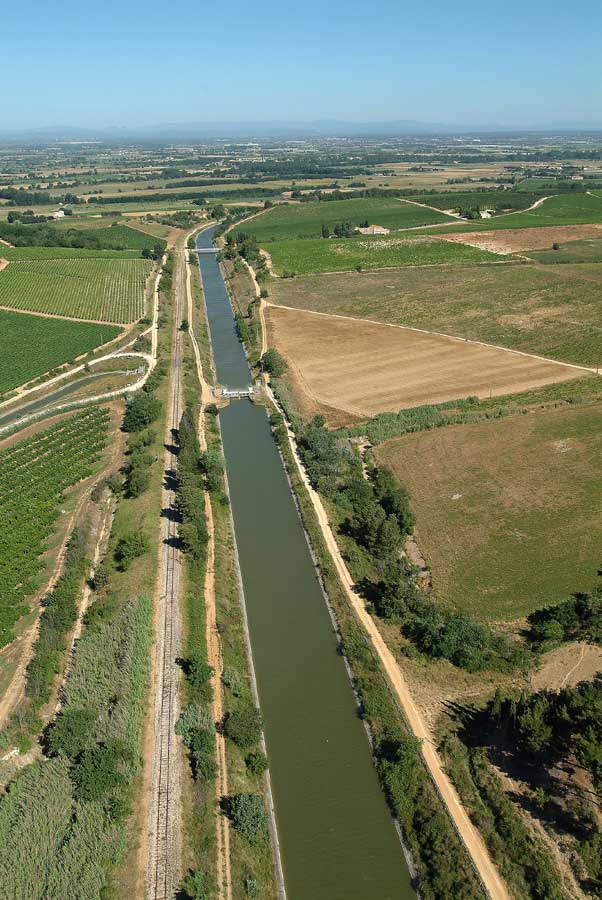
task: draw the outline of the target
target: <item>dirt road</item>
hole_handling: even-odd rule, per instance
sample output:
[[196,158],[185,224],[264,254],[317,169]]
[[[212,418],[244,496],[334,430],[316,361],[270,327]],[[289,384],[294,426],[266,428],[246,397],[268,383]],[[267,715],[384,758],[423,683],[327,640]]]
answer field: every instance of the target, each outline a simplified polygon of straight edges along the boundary
[[[512,900],[510,895],[479,833],[472,823],[444,769],[435,744],[412,698],[402,671],[367,610],[364,601],[355,590],[354,583],[343,560],[321,499],[311,485],[299,457],[295,438],[287,423],[288,438],[298,471],[313,506],[318,523],[341,583],[347,595],[349,602],[364,630],[380,662],[412,733],[422,741],[421,750],[424,762],[439,795],[450,816],[456,831],[460,837],[491,900]],[[277,401],[268,386],[269,399],[278,407]]]

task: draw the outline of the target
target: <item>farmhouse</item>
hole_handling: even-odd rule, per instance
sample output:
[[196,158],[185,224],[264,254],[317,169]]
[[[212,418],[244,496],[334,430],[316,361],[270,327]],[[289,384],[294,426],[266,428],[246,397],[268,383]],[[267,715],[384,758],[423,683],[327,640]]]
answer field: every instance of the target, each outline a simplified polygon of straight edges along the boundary
[[376,224],[371,224],[366,227],[362,227],[357,229],[361,234],[370,235],[388,235],[391,230],[384,227]]
[[59,209],[59,210],[50,214],[50,218],[57,220],[62,218],[65,217],[65,212],[61,209]]

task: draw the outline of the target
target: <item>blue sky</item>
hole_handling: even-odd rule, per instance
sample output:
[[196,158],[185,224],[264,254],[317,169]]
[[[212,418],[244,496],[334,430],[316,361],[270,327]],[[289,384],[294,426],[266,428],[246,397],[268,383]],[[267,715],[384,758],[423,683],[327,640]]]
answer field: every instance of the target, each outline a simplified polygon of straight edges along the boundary
[[423,2],[347,0],[268,0],[207,3],[107,0],[95,5],[69,0],[31,2],[22,7],[17,3],[5,3],[0,22],[2,87],[0,113],[0,130],[26,127],[140,125],[173,122],[345,119],[356,121],[410,120],[470,127],[489,125],[532,127],[583,125],[602,128],[602,81],[599,68],[602,45],[602,4],[597,0],[586,0],[574,6],[558,0],[507,0],[496,4],[473,0]]

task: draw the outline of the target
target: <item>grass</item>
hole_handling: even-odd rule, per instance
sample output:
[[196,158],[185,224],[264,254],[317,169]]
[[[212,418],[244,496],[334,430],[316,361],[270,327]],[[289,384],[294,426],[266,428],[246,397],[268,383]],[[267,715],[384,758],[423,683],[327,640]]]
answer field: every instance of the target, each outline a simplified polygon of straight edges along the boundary
[[461,244],[414,236],[410,237],[387,236],[383,237],[357,237],[338,240],[312,239],[281,241],[268,245],[275,272],[280,273],[288,271],[299,275],[352,270],[357,268],[368,269],[391,267],[422,266],[492,261],[498,259],[497,254]]
[[598,239],[594,238],[560,243],[558,251],[552,249],[537,251],[529,251],[529,257],[539,263],[548,264],[577,263],[602,263],[602,238]]
[[460,191],[418,195],[411,199],[442,209],[473,209],[478,206],[481,210],[490,209],[508,209],[517,210],[524,209],[529,206],[542,195],[540,192],[530,195],[525,192],[518,193],[514,191],[508,190]]
[[600,324],[602,301],[599,289],[600,266],[594,265],[544,267],[526,265],[492,265],[416,268],[399,272],[348,274],[275,281],[269,287],[271,301],[298,308],[371,319],[386,323],[407,325],[493,343],[503,346],[583,365],[597,365],[602,358],[602,330]]
[[372,224],[378,224],[392,230],[449,221],[449,217],[432,210],[394,199],[368,198],[356,198],[347,200],[329,201],[312,201],[276,206],[265,214],[242,225],[240,231],[255,235],[261,243],[291,239],[301,237],[316,237],[321,235],[322,225],[326,225],[332,230],[333,226],[349,220],[357,227],[367,219]]
[[145,233],[135,228],[124,225],[114,224],[110,227],[96,228],[85,228],[85,238],[96,238],[105,248],[120,249],[132,249],[141,250],[146,248],[152,250],[158,245],[165,249],[166,243],[163,239]]
[[24,259],[12,262],[0,274],[0,306],[34,312],[112,322],[129,323],[141,317],[144,311],[146,281],[153,267],[152,261],[138,259],[88,259]]
[[39,317],[4,311],[0,311],[0,395],[9,391],[88,352],[98,346],[115,338],[121,330],[114,326],[74,322]]
[[376,449],[377,460],[389,466],[409,490],[416,515],[418,544],[432,569],[434,590],[438,599],[479,619],[511,622],[546,604],[557,602],[574,591],[591,589],[600,563],[601,525],[598,502],[602,488],[602,436],[599,425],[602,406],[600,402],[538,411],[486,423],[453,426],[392,439]]

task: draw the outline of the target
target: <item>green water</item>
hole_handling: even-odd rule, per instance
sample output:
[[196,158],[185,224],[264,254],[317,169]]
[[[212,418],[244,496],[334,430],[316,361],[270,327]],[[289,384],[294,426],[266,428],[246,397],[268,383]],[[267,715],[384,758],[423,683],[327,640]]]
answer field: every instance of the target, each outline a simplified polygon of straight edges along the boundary
[[[366,731],[359,717],[353,693],[292,495],[264,410],[246,401],[237,401],[221,411],[220,420],[257,682],[264,721],[284,874],[288,900],[408,900],[415,896],[396,830],[387,808],[372,763]],[[215,258],[210,254],[199,255],[218,381],[229,387],[242,387],[250,383],[247,363],[235,333],[229,301]],[[211,231],[200,236],[198,247],[211,247]]]

